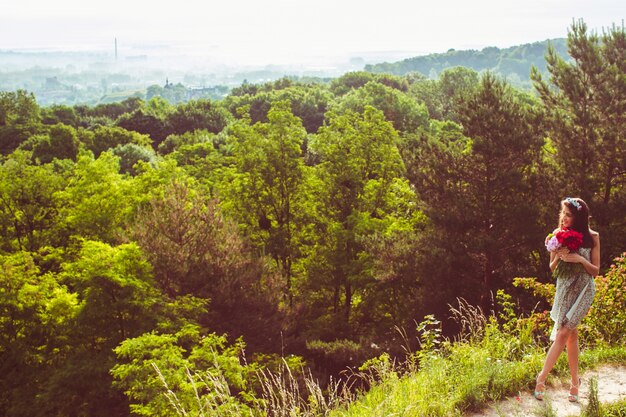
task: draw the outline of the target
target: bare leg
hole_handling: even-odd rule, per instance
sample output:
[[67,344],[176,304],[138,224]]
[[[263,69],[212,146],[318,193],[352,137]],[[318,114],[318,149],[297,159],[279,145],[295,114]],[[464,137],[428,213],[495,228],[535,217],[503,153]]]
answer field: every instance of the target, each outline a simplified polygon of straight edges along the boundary
[[558,331],[556,337],[547,354],[542,371],[541,371],[537,377],[537,385],[535,389],[536,392],[543,391],[543,385],[549,373],[552,369],[563,351],[569,338],[572,333],[572,329],[569,329],[563,325]]
[[580,382],[578,368],[579,353],[578,334],[577,329],[573,329],[567,341],[566,347],[571,379],[570,397],[570,401],[571,401],[578,396],[578,389]]

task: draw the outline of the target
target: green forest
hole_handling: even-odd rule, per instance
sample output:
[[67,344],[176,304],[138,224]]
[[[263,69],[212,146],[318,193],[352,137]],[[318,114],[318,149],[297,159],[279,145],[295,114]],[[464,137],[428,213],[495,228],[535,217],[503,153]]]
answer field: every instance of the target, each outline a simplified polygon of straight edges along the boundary
[[383,63],[366,65],[364,70],[376,73],[385,73],[397,75],[405,75],[412,72],[418,72],[427,75],[431,78],[436,78],[440,72],[450,67],[459,66],[464,66],[480,72],[487,70],[502,76],[515,87],[522,88],[533,88],[529,76],[531,68],[534,67],[542,73],[547,72],[547,65],[544,55],[549,44],[562,58],[569,59],[566,39],[561,38],[515,46],[502,49],[495,47],[487,47],[479,51],[473,50],[463,50],[459,51],[451,49],[443,53],[415,57],[392,63]]
[[[439,363],[431,353],[453,339],[466,340],[468,322],[454,318],[463,312],[484,312],[483,335],[500,331],[520,340],[546,344],[551,276],[543,238],[557,226],[560,199],[569,196],[581,197],[591,206],[592,228],[601,234],[602,256],[596,306],[580,332],[587,345],[617,346],[624,341],[626,218],[626,32],[622,26],[594,34],[579,20],[569,28],[565,55],[548,44],[543,70],[531,68],[532,90],[517,88],[498,75],[458,66],[442,69],[435,80],[413,71],[402,75],[366,71],[349,73],[326,82],[310,83],[286,78],[264,84],[241,84],[220,100],[200,99],[174,104],[158,96],[97,105],[39,105],[34,94],[24,90],[0,91],[0,414],[6,416],[283,416],[371,415],[340,412],[382,380],[393,361],[407,361],[406,376]],[[360,384],[348,383],[347,369],[370,371]],[[480,404],[475,398],[456,406],[459,411]],[[451,415],[450,410],[430,408],[427,415]],[[342,389],[348,402],[335,399]]]

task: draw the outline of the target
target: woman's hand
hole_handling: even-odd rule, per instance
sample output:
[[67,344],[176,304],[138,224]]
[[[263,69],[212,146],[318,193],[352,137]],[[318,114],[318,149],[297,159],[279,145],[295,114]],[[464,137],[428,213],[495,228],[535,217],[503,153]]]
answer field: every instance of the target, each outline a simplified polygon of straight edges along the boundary
[[580,254],[576,253],[572,253],[565,249],[565,253],[561,253],[557,252],[559,259],[560,259],[565,262],[572,263],[581,263],[584,259]]
[[562,257],[570,253],[570,252],[567,248],[563,247],[560,248],[555,251],[555,253],[557,258],[562,259]]

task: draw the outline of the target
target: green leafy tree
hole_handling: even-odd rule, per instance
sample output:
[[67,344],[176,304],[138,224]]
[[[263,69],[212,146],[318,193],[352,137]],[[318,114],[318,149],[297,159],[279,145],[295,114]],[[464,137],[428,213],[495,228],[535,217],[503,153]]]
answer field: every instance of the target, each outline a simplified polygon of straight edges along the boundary
[[42,164],[51,162],[54,158],[61,159],[69,159],[75,161],[81,144],[76,131],[73,127],[59,123],[48,128],[48,133],[33,136],[25,142],[20,145],[20,149],[25,149],[32,150],[32,155],[35,160]]
[[80,119],[78,114],[74,108],[69,106],[56,104],[51,106],[41,108],[42,123],[48,125],[53,125],[60,123],[77,128],[80,126]]
[[119,145],[125,145],[131,143],[142,146],[149,146],[152,144],[152,140],[148,136],[127,130],[120,127],[114,127],[98,126],[93,131],[93,142],[87,144],[87,148],[93,152],[97,158],[103,152],[112,149]]
[[422,126],[426,126],[428,119],[428,113],[426,107],[422,104],[418,104],[413,98],[402,92],[372,80],[362,87],[351,91],[342,98],[338,105],[340,109],[356,112],[363,112],[365,106],[372,106],[382,111],[387,119],[391,122],[396,130],[404,132],[413,132]]
[[75,107],[81,118],[90,117],[97,117],[105,118],[111,121],[114,121],[123,114],[132,112],[142,106],[144,102],[143,100],[137,97],[131,97],[120,102],[101,104],[94,107],[83,106],[81,105]]
[[128,130],[147,135],[152,139],[155,149],[160,145],[171,132],[171,130],[166,120],[169,115],[174,111],[174,107],[168,103],[165,99],[158,97],[154,97],[139,108],[130,113],[125,113],[116,120],[116,125]]
[[384,217],[386,212],[384,204],[393,185],[402,174],[403,166],[397,146],[398,135],[391,124],[385,120],[383,113],[367,105],[362,114],[350,112],[341,115],[332,113],[328,115],[328,124],[321,129],[319,134],[311,144],[311,149],[319,155],[321,163],[315,167],[321,184],[319,198],[321,205],[318,221],[318,233],[320,237],[313,255],[316,266],[310,269],[310,285],[319,290],[312,298],[312,304],[319,303],[322,309],[328,308],[325,314],[332,314],[334,318],[327,331],[337,330],[344,335],[349,334],[353,308],[362,295],[368,281],[363,262],[364,245],[361,238],[374,232],[376,220]]
[[39,409],[37,415],[73,415],[78,412],[93,416],[128,416],[128,404],[122,393],[112,387],[113,379],[109,371],[115,364],[114,348],[127,339],[136,337],[155,328],[159,317],[156,313],[162,304],[162,296],[155,287],[150,265],[136,244],[126,244],[114,247],[102,242],[83,241],[76,259],[66,262],[58,279],[76,292],[79,304],[69,336],[71,348],[55,365],[37,398]]
[[180,103],[188,99],[189,95],[190,95],[188,90],[185,86],[180,83],[173,84],[169,83],[164,87],[159,86],[161,85],[152,85],[147,88],[146,95],[146,99],[150,100],[155,98],[159,98],[167,101],[173,104]]
[[252,95],[250,96],[256,95],[259,91],[259,85],[249,83],[245,78],[241,85],[232,89],[229,96],[237,96]]
[[171,133],[178,134],[204,129],[212,133],[220,133],[230,121],[231,117],[227,110],[218,103],[203,99],[201,100],[194,100],[177,106],[175,111],[168,115],[167,120]]
[[[79,258],[64,265],[62,279],[78,292],[81,302],[81,308],[78,320],[83,323],[78,332],[92,333],[92,336],[100,335],[102,339],[95,338],[97,344],[116,345],[121,341],[138,334],[142,333],[142,329],[152,328],[156,321],[150,309],[159,299],[159,294],[156,289],[151,266],[138,246],[133,243],[113,247],[103,242],[91,241],[83,241]],[[91,338],[85,338],[86,343]]]
[[163,142],[158,145],[158,151],[160,155],[166,155],[175,151],[180,147],[186,145],[193,145],[203,143],[208,143],[212,145],[214,135],[205,130],[196,130],[192,132],[188,132],[178,135],[169,135]]
[[140,108],[131,113],[125,113],[116,120],[116,125],[130,131],[136,132],[142,134],[147,135],[154,141],[154,146],[158,146],[167,136],[168,132],[166,125],[165,120],[158,117],[152,114],[147,113],[145,110]]
[[119,158],[108,152],[103,152],[99,158],[94,160],[90,154],[80,154],[68,181],[68,185],[56,194],[58,200],[62,231],[67,236],[76,236],[113,243],[123,240],[124,232],[139,201],[139,196],[135,194],[132,180],[119,173]]
[[58,363],[70,353],[72,347],[68,340],[72,325],[79,308],[76,294],[72,294],[50,274],[41,275],[32,256],[27,252],[21,251],[13,254],[0,256],[0,336],[0,413],[7,417],[28,415],[33,416],[49,415],[41,410],[40,394],[46,389],[46,384]]
[[33,94],[22,90],[18,90],[14,92],[0,91],[0,153],[6,155],[13,151],[24,141],[34,134],[38,132],[41,126],[41,114],[40,109]]
[[176,161],[177,165],[184,169],[186,173],[198,181],[199,185],[207,195],[216,195],[219,184],[222,179],[222,173],[226,167],[230,165],[229,159],[220,153],[215,147],[213,141],[206,141],[198,143],[181,145],[176,151],[169,154],[167,158]]
[[423,103],[428,107],[429,117],[440,120],[450,120],[458,122],[459,118],[456,109],[461,98],[474,92],[479,84],[479,80],[478,73],[470,68],[460,67],[454,67],[443,70],[436,80],[422,79],[412,84],[409,90],[409,94],[419,102]]
[[59,211],[60,206],[56,194],[65,188],[68,179],[62,174],[56,171],[54,164],[36,165],[32,162],[31,153],[23,151],[16,151],[0,165],[0,224],[2,240],[1,248],[2,252],[9,253],[22,250],[34,252],[45,246],[58,244],[60,236],[58,226],[60,222]]
[[623,253],[614,259],[607,272],[602,276],[596,278],[597,295],[594,298],[594,302],[590,310],[589,314],[585,319],[585,324],[583,334],[585,338],[589,343],[594,344],[605,343],[609,345],[621,345],[626,338],[626,332],[622,324],[626,318],[626,299],[623,295],[626,282],[626,253]]
[[120,158],[120,173],[133,175],[133,176],[138,174],[135,165],[140,161],[148,163],[153,163],[156,157],[155,153],[151,147],[140,146],[133,143],[123,145],[119,145],[111,150],[112,154]]
[[289,100],[291,104],[291,110],[294,115],[301,119],[303,125],[308,133],[315,133],[323,123],[325,113],[332,99],[332,94],[324,87],[317,85],[291,85],[287,87],[277,90],[261,91],[253,95],[234,96],[230,96],[225,100],[225,104],[232,114],[236,116],[239,108],[249,106],[247,113],[253,123],[259,122],[266,123],[268,120],[268,113],[273,103]]
[[407,93],[419,103],[423,103],[426,107],[430,118],[440,120],[444,120],[444,105],[440,87],[438,80],[434,80],[423,78],[424,79],[419,79],[412,83]]
[[342,96],[355,89],[358,89],[364,86],[369,82],[375,80],[375,75],[369,72],[361,71],[347,73],[332,81],[330,86],[331,92],[337,96]]
[[390,74],[377,74],[375,77],[375,81],[386,86],[403,92],[407,92],[409,87],[409,82],[407,78],[394,75]]
[[234,177],[224,192],[228,199],[227,204],[245,226],[254,242],[273,258],[283,279],[285,297],[292,302],[293,265],[298,257],[298,231],[302,226],[302,222],[306,217],[305,197],[306,175],[302,147],[306,133],[299,119],[290,112],[290,102],[276,102],[268,114],[269,122],[250,125],[250,120],[245,119],[231,127],[230,136],[233,143],[233,154],[236,166]]
[[125,341],[114,350],[118,357],[118,362],[112,370],[115,381],[114,385],[129,397],[131,413],[142,416],[169,416],[182,411],[196,415],[224,415],[253,416],[253,410],[250,406],[254,399],[251,393],[249,381],[256,368],[241,364],[239,359],[245,346],[241,340],[229,346],[225,337],[202,332],[198,326],[187,325],[175,333],[148,333]]
[[359,276],[356,281],[352,322],[358,336],[367,340],[372,340],[388,351],[393,351],[398,347],[394,345],[396,327],[409,329],[414,327],[414,321],[423,309],[424,300],[429,296],[424,290],[423,278],[428,272],[420,268],[425,255],[423,249],[427,244],[429,237],[426,233],[428,221],[419,208],[418,199],[408,180],[402,177],[395,177],[383,192],[380,188],[382,181],[371,181],[366,185],[363,197],[365,203],[358,214],[358,221],[355,233],[355,240],[361,248],[358,257]]

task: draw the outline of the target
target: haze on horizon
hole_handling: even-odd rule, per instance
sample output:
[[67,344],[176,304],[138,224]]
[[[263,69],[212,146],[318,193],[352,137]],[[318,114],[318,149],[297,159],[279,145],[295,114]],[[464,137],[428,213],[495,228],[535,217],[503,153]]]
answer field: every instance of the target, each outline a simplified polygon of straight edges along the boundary
[[122,52],[133,53],[132,48],[154,45],[170,47],[190,56],[210,56],[231,65],[291,64],[324,58],[373,53],[396,53],[407,57],[455,49],[481,49],[487,46],[505,47],[566,36],[573,19],[583,18],[590,29],[599,31],[614,24],[621,25],[626,14],[626,2],[619,0],[528,0],[524,2],[500,0],[440,0],[431,2],[394,0],[382,2],[370,0],[234,0],[209,3],[204,0],[184,0],[177,2],[138,0],[96,0],[90,3],[79,0],[26,0],[18,1],[0,0],[3,4],[0,16],[0,50],[45,49],[74,50],[112,50],[113,40],[117,38]]

